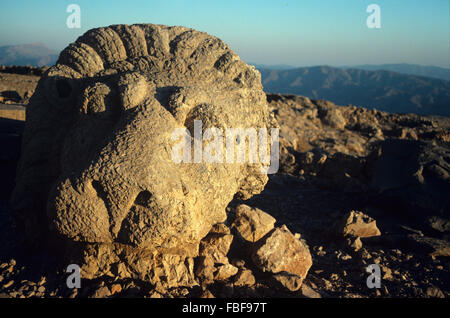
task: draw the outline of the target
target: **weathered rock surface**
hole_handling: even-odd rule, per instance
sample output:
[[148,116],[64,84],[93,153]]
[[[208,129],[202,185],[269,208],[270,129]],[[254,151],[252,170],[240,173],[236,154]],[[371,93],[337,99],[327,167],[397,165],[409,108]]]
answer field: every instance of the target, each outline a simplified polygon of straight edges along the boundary
[[0,66],[0,103],[10,104],[13,103],[17,103],[26,104],[29,100],[32,95],[39,80],[38,74],[33,74],[28,73],[25,75],[20,75],[9,73],[5,73],[1,68],[7,68]]
[[429,218],[428,221],[431,227],[435,230],[443,233],[450,232],[450,219],[445,219],[440,217],[434,216],[433,216]]
[[[199,243],[215,224],[226,220],[225,208],[235,195],[246,199],[262,190],[268,177],[261,171],[262,163],[175,163],[171,152],[179,141],[171,137],[176,128],[188,129],[194,138],[194,120],[202,121],[203,133],[208,128],[270,128],[276,124],[269,117],[266,98],[261,85],[259,72],[246,64],[222,41],[210,35],[182,27],[142,24],[138,25],[118,25],[90,30],[61,52],[57,64],[44,73],[28,106],[22,151],[12,203],[19,229],[34,239],[50,231],[66,241],[83,243],[94,254],[104,251],[89,263],[100,273],[124,256],[130,275],[145,278],[150,269],[160,268],[155,259],[173,257],[156,275],[167,275],[177,263],[185,264],[187,258],[197,256]],[[147,258],[134,259],[143,252]]]
[[244,204],[242,204],[236,207],[236,218],[233,225],[237,230],[240,235],[248,242],[255,243],[273,229],[276,220],[273,217],[261,210],[256,208],[252,208]]
[[[362,212],[358,211],[351,211],[344,216],[340,225],[338,225],[340,233],[341,232],[345,238],[345,236],[354,236],[362,238],[377,236],[382,235],[376,224],[376,220],[375,220]],[[356,246],[360,243],[356,243]]]
[[303,279],[303,278],[297,275],[286,272],[279,272],[281,273],[277,273],[272,276],[273,280],[275,281],[283,287],[284,287],[288,290],[293,292],[299,290],[302,285]]
[[295,282],[288,282],[290,287],[289,289],[298,289],[301,285],[301,281],[305,278],[312,263],[312,259],[308,247],[304,242],[299,240],[288,230],[286,226],[282,226],[281,228],[276,228],[264,238],[260,246],[253,253],[252,258],[257,266],[264,272],[270,272],[276,274],[283,272],[295,275],[299,277]]
[[216,263],[224,264],[228,264],[227,254],[229,250],[233,240],[233,235],[229,234],[219,234],[215,232],[212,232],[205,237],[200,243],[200,250],[199,255],[202,256],[209,257]]
[[301,288],[302,295],[307,298],[321,298],[321,297],[320,293],[319,293],[307,285],[305,284],[303,284]]
[[214,277],[215,280],[225,280],[237,274],[238,272],[238,268],[230,264],[222,264],[224,265],[220,265],[217,270]]
[[253,286],[256,282],[256,280],[251,270],[247,269],[240,269],[236,276],[235,277],[233,284],[236,286],[240,287],[245,286]]

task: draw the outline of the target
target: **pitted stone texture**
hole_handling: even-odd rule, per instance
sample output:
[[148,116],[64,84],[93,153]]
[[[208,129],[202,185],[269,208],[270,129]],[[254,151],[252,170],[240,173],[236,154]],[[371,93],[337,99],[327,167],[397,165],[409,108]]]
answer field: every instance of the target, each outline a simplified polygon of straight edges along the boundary
[[162,254],[155,251],[142,250],[119,244],[88,244],[83,252],[81,270],[81,277],[87,279],[92,279],[104,276],[110,276],[122,279],[131,278],[150,282],[155,285],[160,284],[165,288],[170,288],[180,286],[190,286],[199,285],[194,274],[194,262],[193,258],[180,255]]
[[214,232],[209,234],[200,242],[199,255],[202,256],[207,256],[211,257],[214,263],[225,264],[229,263],[227,256],[228,253],[233,240],[233,235],[227,234],[219,234]]
[[263,271],[275,274],[283,273],[297,275],[295,286],[300,287],[303,280],[306,276],[312,264],[312,258],[307,245],[302,241],[298,239],[283,225],[281,228],[276,228],[261,242],[252,255],[253,262]]
[[344,236],[354,236],[364,238],[382,235],[376,224],[376,220],[375,220],[362,212],[358,211],[349,211],[343,218],[339,227],[339,231],[343,231],[342,232]]
[[247,241],[252,243],[256,242],[273,229],[276,220],[272,216],[261,210],[257,208],[253,208],[244,204],[242,204],[236,207],[236,218],[233,224],[236,229],[241,236]]
[[194,120],[201,120],[203,129],[217,127],[223,131],[227,128],[270,128],[276,125],[268,112],[266,97],[262,89],[259,72],[245,63],[222,41],[205,33],[186,28],[147,24],[134,25],[118,25],[90,30],[61,52],[58,62],[43,75],[27,108],[27,118],[17,179],[17,184],[12,202],[17,218],[18,228],[31,237],[50,229],[65,240],[88,243],[123,244],[140,249],[156,250],[166,253],[194,256],[198,255],[198,243],[206,235],[213,225],[226,219],[225,208],[236,194],[245,199],[262,191],[268,177],[260,173],[262,164],[234,163],[175,163],[171,157],[172,149],[180,140],[172,140],[172,133],[176,128],[191,129]]

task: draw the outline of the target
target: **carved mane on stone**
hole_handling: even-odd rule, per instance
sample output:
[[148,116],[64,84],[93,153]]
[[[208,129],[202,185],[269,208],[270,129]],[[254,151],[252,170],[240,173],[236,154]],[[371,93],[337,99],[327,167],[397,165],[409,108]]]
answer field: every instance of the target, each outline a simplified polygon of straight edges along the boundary
[[184,127],[191,129],[194,120],[202,120],[203,129],[210,127],[268,128],[272,127],[259,73],[242,61],[223,41],[207,34],[186,28],[147,24],[117,25],[90,30],[62,51],[56,64],[43,75],[27,108],[27,118],[17,179],[12,203],[19,229],[32,239],[44,233],[55,233],[65,240],[90,244],[120,244],[140,249],[167,251],[196,256],[199,240],[207,234],[213,224],[224,221],[226,217],[225,208],[235,195],[247,198],[262,191],[268,177],[260,172],[261,164],[225,164],[189,163],[175,164],[170,158],[172,145],[171,134],[175,128]]

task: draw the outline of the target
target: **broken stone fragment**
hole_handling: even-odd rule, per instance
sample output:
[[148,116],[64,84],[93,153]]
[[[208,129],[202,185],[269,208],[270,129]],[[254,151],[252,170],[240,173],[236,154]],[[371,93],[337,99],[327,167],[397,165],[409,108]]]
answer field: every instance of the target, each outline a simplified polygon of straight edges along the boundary
[[293,274],[285,272],[281,272],[273,275],[272,278],[276,285],[280,285],[288,290],[293,292],[299,290],[302,284],[303,280],[300,276]]
[[345,215],[342,220],[338,226],[338,231],[344,235],[344,237],[349,236],[356,236],[361,238],[365,238],[382,235],[376,224],[376,220],[373,219],[362,212],[356,211],[351,211]]
[[154,251],[142,250],[135,249],[124,245],[120,246],[101,244],[92,244],[85,247],[81,268],[81,277],[87,279],[93,279],[104,275],[111,276],[115,276],[122,279],[126,278],[130,278],[148,281],[153,284],[162,284],[165,288],[169,288],[181,286],[193,286],[198,284],[194,274],[194,262],[193,258],[175,254],[161,254]]
[[256,280],[251,270],[242,267],[234,278],[233,284],[237,287],[248,286],[252,286],[255,284]]
[[208,284],[213,282],[214,278],[214,274],[215,270],[214,263],[213,259],[209,256],[201,256],[196,259],[195,274],[197,276],[195,277],[204,283]]
[[392,271],[389,267],[382,265],[381,267],[383,274],[382,279],[385,280],[389,280],[389,281],[393,279],[392,272]]
[[293,235],[284,224],[282,227],[274,229],[259,245],[252,254],[252,258],[255,264],[264,272],[270,272],[276,274],[282,272],[297,275],[301,280],[299,286],[301,286],[301,281],[305,278],[312,263],[312,258],[310,254],[308,246],[303,241],[296,239],[294,235]]
[[433,216],[428,218],[428,224],[435,230],[443,233],[447,232],[450,232],[450,219],[442,218],[437,216]]
[[220,265],[217,269],[217,270],[214,276],[214,279],[217,280],[222,281],[220,280],[225,280],[233,276],[238,273],[238,268],[230,264],[223,264],[225,265]]
[[242,204],[236,207],[236,217],[233,225],[241,236],[243,238],[247,241],[253,243],[259,240],[269,232],[273,229],[276,220],[272,216],[261,210],[257,208],[253,208],[244,204]]
[[109,288],[106,286],[102,286],[98,288],[97,288],[93,294],[90,296],[93,298],[106,298],[110,296],[111,296],[111,292]]
[[229,262],[227,255],[233,240],[233,235],[229,234],[224,234],[210,233],[200,242],[200,246],[199,255],[202,256],[210,256],[215,263],[228,264]]
[[445,298],[445,296],[443,292],[438,288],[434,286],[430,286],[432,287],[427,288],[426,293],[427,297],[432,298]]
[[301,288],[301,292],[304,297],[309,298],[322,298],[320,294],[312,288],[306,284],[302,284]]
[[354,251],[356,252],[360,250],[361,249],[363,245],[361,240],[359,236],[354,236],[350,235],[346,237],[346,242],[349,247]]

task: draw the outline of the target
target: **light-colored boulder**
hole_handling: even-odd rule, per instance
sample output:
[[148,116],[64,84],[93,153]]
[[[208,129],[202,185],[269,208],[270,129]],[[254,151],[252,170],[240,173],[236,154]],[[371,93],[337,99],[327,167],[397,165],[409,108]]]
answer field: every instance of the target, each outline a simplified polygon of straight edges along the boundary
[[220,265],[217,269],[217,270],[214,276],[214,279],[217,280],[222,281],[220,280],[225,280],[233,276],[238,273],[238,268],[230,264],[223,264],[225,265]]
[[236,217],[233,225],[242,238],[252,243],[256,242],[273,229],[276,220],[272,216],[261,210],[257,208],[253,208],[244,204],[242,204],[236,207]]
[[282,227],[274,229],[254,252],[252,258],[255,264],[264,272],[270,272],[275,274],[283,272],[289,274],[293,274],[298,276],[300,280],[297,285],[301,287],[301,281],[305,278],[312,263],[312,258],[308,247],[305,242],[297,239],[294,236],[284,224]]

